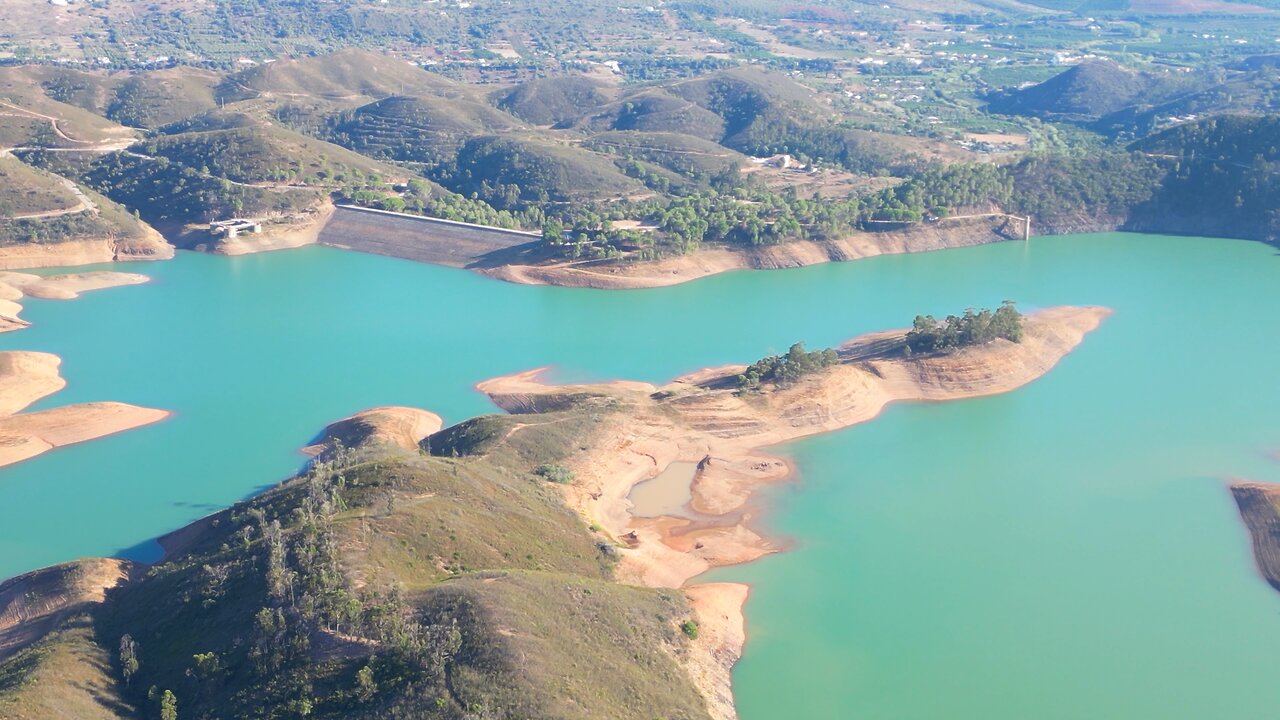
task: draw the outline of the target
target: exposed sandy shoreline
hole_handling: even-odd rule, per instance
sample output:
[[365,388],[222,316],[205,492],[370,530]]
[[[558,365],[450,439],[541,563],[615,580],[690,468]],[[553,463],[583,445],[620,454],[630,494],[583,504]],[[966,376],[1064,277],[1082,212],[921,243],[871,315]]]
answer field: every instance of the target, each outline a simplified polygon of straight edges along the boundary
[[881,255],[923,252],[1007,241],[1020,236],[1001,218],[975,218],[930,225],[918,225],[898,230],[879,232],[857,232],[837,241],[825,242],[799,241],[752,249],[708,248],[684,255],[646,262],[586,261],[530,265],[510,264],[477,270],[487,276],[520,284],[538,284],[605,289],[632,289],[671,286],[730,271],[750,269],[778,269],[868,258]]
[[42,276],[26,273],[0,271],[0,333],[29,327],[29,323],[19,318],[22,306],[18,301],[27,296],[43,299],[67,300],[76,298],[83,292],[148,282],[150,278],[144,275],[109,271],[98,271],[51,276]]
[[0,353],[0,467],[20,462],[56,448],[98,438],[151,424],[167,418],[170,412],[114,402],[82,403],[27,413],[19,412],[34,402],[63,388],[65,383],[58,373],[60,359],[48,353],[10,351]]
[[[500,407],[516,414],[556,405],[556,398],[582,394],[608,395],[623,403],[625,411],[608,416],[598,443],[570,461],[576,481],[563,489],[569,505],[614,537],[626,542],[617,576],[623,582],[656,587],[686,587],[692,578],[714,567],[748,562],[780,548],[751,528],[750,498],[758,488],[788,476],[788,462],[762,451],[765,447],[871,420],[890,402],[955,400],[1009,392],[1042,376],[1083,340],[1111,312],[1104,308],[1060,307],[1027,315],[1023,342],[1000,341],[948,355],[908,359],[885,349],[900,342],[904,330],[862,336],[840,347],[842,363],[790,387],[739,396],[732,383],[745,366],[710,369],[683,376],[665,385],[619,382],[598,385],[554,386],[540,382],[536,371],[490,380],[476,386]],[[690,673],[711,685],[701,686],[719,718],[734,718],[733,708],[715,700],[732,694],[726,684],[745,638],[741,608],[748,589],[739,585],[688,586],[708,633],[707,646],[693,657]],[[632,517],[628,496],[633,486],[653,477],[673,462],[703,462],[694,482],[691,506],[706,519]],[[720,671],[706,664],[713,657]]]
[[30,243],[0,247],[0,270],[28,268],[57,267],[129,261],[143,261],[171,259],[176,251],[158,232],[148,229],[145,237],[138,239],[120,239],[108,238],[51,243]]

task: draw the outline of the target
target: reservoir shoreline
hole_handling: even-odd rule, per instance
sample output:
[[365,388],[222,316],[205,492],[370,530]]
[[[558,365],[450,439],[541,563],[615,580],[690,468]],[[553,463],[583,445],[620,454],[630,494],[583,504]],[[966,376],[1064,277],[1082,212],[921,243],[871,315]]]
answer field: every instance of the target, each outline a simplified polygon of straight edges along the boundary
[[[963,292],[954,292],[949,295],[941,295],[931,300],[926,300],[924,305],[909,297],[904,304],[901,298],[891,304],[897,309],[890,313],[876,313],[875,319],[862,319],[863,327],[889,327],[902,317],[913,309],[937,312],[941,309],[962,307],[966,297],[989,302],[1004,295],[1030,301],[1035,304],[1047,306],[1063,301],[1070,302],[1078,298],[1082,300],[1098,301],[1119,308],[1125,317],[1116,320],[1118,324],[1102,338],[1098,338],[1099,348],[1110,347],[1118,342],[1122,338],[1130,338],[1132,329],[1140,331],[1157,326],[1146,325],[1151,319],[1129,314],[1129,306],[1119,302],[1112,303],[1116,298],[1105,292],[1096,292],[1097,288],[1091,285],[1085,288],[1067,287],[1066,291],[1058,289],[1051,292],[1039,293],[1028,292],[1025,288],[1006,290],[1004,285],[998,285],[998,279],[988,278],[983,274],[983,282],[964,283]],[[437,407],[452,420],[461,417],[471,417],[454,405],[450,405],[448,401],[435,399],[440,391],[436,390],[411,392],[406,394],[398,395],[381,390],[375,393],[365,393],[366,400],[357,399],[358,404],[352,403],[350,398],[343,400],[334,411],[332,407],[323,414],[312,413],[306,416],[306,421],[301,431],[290,430],[290,435],[295,438],[295,442],[288,443],[289,446],[302,445],[316,427],[320,426],[324,422],[317,422],[317,418],[330,417],[341,417],[353,408],[371,405],[378,403],[395,402],[399,399],[421,404],[430,407]],[[783,563],[808,562],[804,560],[777,560],[755,565],[754,569],[736,570],[730,575],[710,574],[709,578],[736,580],[746,577],[748,582],[758,586],[757,600],[753,601],[752,616],[754,622],[765,622],[764,618],[770,618],[761,628],[770,629],[777,627],[776,595],[778,586],[767,579],[772,571],[767,568],[783,567]],[[720,347],[734,347],[732,351],[723,351],[718,354],[703,355],[705,360],[687,362],[686,367],[697,367],[701,365],[710,365],[727,359],[756,357],[761,351],[770,352],[778,343],[789,339],[802,338],[816,342],[820,341],[824,345],[830,343],[832,338],[810,328],[806,329],[795,326],[785,329],[782,335],[769,337],[766,343],[757,343],[755,348],[748,347],[745,352],[738,346],[724,345],[720,336],[726,333],[711,333],[712,325],[704,322],[699,322],[703,336],[713,345]],[[989,248],[991,249],[956,254],[953,263],[951,256],[947,258],[948,267],[944,274],[921,273],[914,277],[918,281],[932,286],[938,283],[940,277],[966,274],[970,265],[987,258],[988,254],[998,253],[1001,257],[1013,256],[1021,259],[1024,253],[1021,247]],[[594,365],[586,362],[562,361],[555,357],[547,358],[537,356],[529,365],[538,364],[547,360],[556,361],[555,366],[563,365],[566,369],[565,374],[588,371],[604,377],[643,377],[650,379],[668,377],[677,374],[679,367],[672,368],[654,375],[645,375],[642,367],[638,373],[633,373],[616,363],[608,365],[602,372],[598,363]],[[31,332],[31,340],[37,341],[32,347],[48,348],[66,356],[69,361],[84,355],[78,355],[65,345],[46,344],[42,338],[47,339],[56,328],[54,319],[67,311],[56,309],[62,304],[42,304],[42,310],[38,313],[33,307],[32,314],[40,326]],[[974,404],[978,411],[978,418],[988,418],[980,424],[984,427],[991,425],[994,431],[1000,418],[1015,415],[1014,406],[1022,406],[1026,404],[1023,399],[1047,397],[1058,398],[1059,393],[1047,392],[1058,384],[1043,385],[1043,390],[1038,390],[1025,394],[1019,394],[1016,400],[998,400],[991,404],[991,408],[998,408],[999,417],[987,417],[982,409],[988,407],[988,403]],[[758,668],[761,662],[755,659],[756,654],[754,650],[748,660],[738,669],[742,692],[747,693],[747,699],[739,701],[746,703],[742,711],[752,718],[752,712],[758,713],[760,704],[757,698],[749,697],[753,694],[758,694],[758,678],[754,677],[760,674]],[[782,273],[766,278],[764,274],[756,276],[753,281],[769,281],[765,284],[772,287],[776,279],[780,286],[787,286],[782,281],[790,277],[805,278],[826,277],[843,278],[847,276],[845,270],[832,268],[814,272]],[[95,394],[101,394],[111,397],[110,393],[100,393],[101,388],[112,388],[111,383],[104,384],[94,377],[85,377],[79,370],[81,363],[76,363],[77,371],[71,379],[81,392],[89,391]],[[189,255],[188,260],[216,264],[233,264],[239,267],[243,266],[242,273],[258,268],[259,263],[269,262],[276,263],[284,261],[292,264],[293,258],[277,258],[270,261],[258,260],[236,262],[214,259],[204,259]],[[850,308],[861,313],[865,301],[865,297],[897,297],[891,293],[887,296],[880,292],[873,294],[869,292],[850,295],[840,301],[840,306]],[[927,414],[931,416],[950,415],[958,410],[942,410],[925,412],[917,408],[904,408],[885,421],[890,425],[901,424],[900,417]],[[792,522],[782,519],[769,525],[770,531],[784,537],[796,537],[808,540],[809,536],[802,532],[797,532]],[[499,285],[489,289],[503,297],[517,297],[521,293],[546,293],[559,301],[554,290],[539,291],[520,290],[515,288],[503,288]],[[761,653],[776,655],[777,638],[768,638],[764,632],[757,638],[753,635],[753,642],[761,643]],[[1265,467],[1257,471],[1246,466],[1237,468],[1232,466],[1232,473],[1240,477],[1248,477],[1260,479],[1269,477]],[[810,480],[816,485],[827,485],[829,490],[830,478],[839,476],[832,474],[832,468],[828,467],[823,472],[820,466],[815,466],[814,477]],[[1251,568],[1245,567],[1242,562],[1238,567],[1232,566],[1232,574],[1242,578],[1242,583],[1247,586],[1256,586]],[[172,282],[175,276],[169,272],[169,267],[157,274],[157,290],[178,287],[179,283]],[[1071,368],[1064,368],[1064,377],[1071,375],[1078,375],[1081,367],[1096,365],[1096,356],[1090,352],[1089,357],[1080,359],[1079,364],[1073,364]],[[1141,243],[1141,247],[1158,252],[1143,253],[1144,257],[1159,258],[1160,245],[1154,242],[1155,238],[1135,238],[1134,242]],[[1233,508],[1228,518],[1231,522],[1227,530],[1233,543],[1230,550],[1234,551],[1238,544],[1238,518]],[[1083,238],[1083,250],[1092,245],[1104,245],[1109,248],[1114,244],[1119,244],[1122,238]],[[1049,241],[1042,244],[1032,244],[1036,247],[1027,248],[1026,255],[1030,258],[1049,252],[1055,245]],[[769,492],[760,497],[771,505],[788,506],[792,504],[790,500],[785,501],[777,492]],[[792,448],[807,472],[809,468],[809,444]],[[362,262],[373,262],[373,259],[362,260],[354,257],[343,258],[338,254],[329,252],[330,259],[339,264],[356,264]],[[678,544],[681,540],[681,531],[689,529],[689,524],[677,527],[660,528]],[[821,545],[810,546],[806,541],[792,558],[798,558],[822,551]],[[756,274],[742,273],[742,277],[724,278],[708,284],[712,287],[719,287],[721,283],[734,284],[748,280],[747,276]],[[864,456],[867,451],[866,442],[858,443],[857,437],[866,437],[867,430],[849,435],[849,442],[859,445]],[[740,509],[753,513],[756,519],[762,518],[760,504],[749,502]],[[1037,287],[1043,282],[1040,276],[1030,272],[1025,280],[1029,288],[1033,283]],[[881,262],[888,267],[893,267],[906,262],[915,263],[921,261],[889,259]],[[754,305],[748,305],[749,310],[743,310],[743,317],[755,319],[759,317]],[[980,291],[975,296],[973,287],[996,287],[1000,288],[985,295]],[[563,317],[564,313],[559,304],[548,304],[547,309],[555,311],[558,317]],[[827,447],[835,443],[845,443],[844,438],[831,441],[822,441],[814,447]],[[156,399],[156,396],[144,395],[152,403],[169,405],[168,399]],[[870,431],[882,441],[888,438],[898,438],[891,434],[879,434],[875,429]],[[172,407],[183,410],[189,407],[189,403],[173,401]],[[1266,254],[1262,248],[1253,248],[1250,252],[1250,256],[1260,256]],[[1074,253],[1076,244],[1065,242],[1055,246],[1065,251],[1069,244]],[[879,271],[882,263],[869,263],[866,268],[871,271]],[[251,292],[253,284],[247,281],[242,283],[242,292]],[[256,477],[283,477],[283,473],[270,472]],[[467,377],[467,381],[456,386],[461,388],[471,386],[475,381]],[[709,608],[706,613],[720,613],[718,617],[723,619],[724,615],[718,608]],[[645,299],[648,303],[652,297],[655,303],[660,299],[660,293],[650,296],[646,295]],[[11,336],[11,341],[25,342],[27,337]],[[1066,413],[1076,409],[1068,402],[1063,408]],[[1259,589],[1260,593],[1270,598],[1272,593],[1269,589],[1263,590]],[[1215,462],[1207,466],[1225,468],[1226,464]],[[664,381],[656,380],[653,385],[659,388],[663,387]],[[860,500],[864,499],[867,493],[859,493],[853,496]],[[139,293],[132,292],[122,294],[127,297],[137,297]],[[95,551],[95,553],[110,552],[110,546]],[[659,337],[650,331],[646,331],[645,336],[650,338]],[[412,270],[408,263],[397,264],[406,270]],[[564,298],[571,299],[578,296],[572,293],[565,293]],[[1143,336],[1141,343],[1150,345],[1150,338]],[[1179,278],[1183,276],[1166,274],[1153,277],[1173,277]],[[476,373],[473,377],[497,374],[491,371],[484,374]],[[97,399],[91,395],[87,397],[77,397],[76,400]],[[549,489],[558,491],[563,489],[554,485],[548,485]],[[309,255],[308,251],[304,251],[298,256],[305,259]],[[528,404],[533,405],[540,401],[531,397]],[[863,277],[863,273],[859,272],[847,277]],[[700,478],[696,481],[700,485],[709,485]],[[45,306],[55,314],[45,315]],[[1124,377],[1123,369],[1118,367],[1119,377]],[[604,333],[610,332],[607,325],[602,325]],[[149,537],[157,534],[153,528],[148,534]],[[628,294],[618,294],[614,298],[624,298]],[[872,470],[864,470],[870,480]],[[679,290],[674,292],[681,295],[689,290]],[[255,277],[252,281],[261,284],[261,279]],[[921,447],[927,447],[930,443],[922,441]],[[608,294],[602,294],[599,298],[602,302]],[[172,523],[168,527],[176,527],[182,523]],[[1215,488],[1220,494],[1221,486],[1216,484]],[[794,493],[785,493],[786,497],[791,498]],[[708,630],[710,625],[704,623],[704,630]],[[880,500],[879,496],[865,499]],[[64,553],[62,557],[71,557],[75,556]],[[317,255],[328,252],[316,250]],[[968,258],[976,258],[972,263],[968,262]],[[713,459],[712,469],[718,464]],[[1182,266],[1170,263],[1176,269]],[[979,434],[975,433],[973,438],[981,438]],[[67,453],[68,458],[77,453]],[[114,547],[124,547],[123,542]],[[1172,243],[1178,243],[1173,239],[1167,239]],[[93,380],[94,384],[87,383],[86,380]],[[865,558],[859,557],[858,561],[863,562]],[[1162,303],[1147,303],[1156,306]],[[465,281],[466,277],[456,273]],[[806,303],[795,303],[803,307]],[[787,466],[791,467],[791,462],[787,460]],[[145,441],[152,436],[149,432]],[[865,543],[859,542],[860,546],[865,547]],[[1109,251],[1106,257],[1113,257]],[[1041,262],[1047,266],[1053,263]],[[938,429],[933,427],[935,436]],[[701,488],[696,494],[702,495]],[[595,368],[590,371],[583,368]],[[1099,379],[1105,380],[1105,374]],[[423,385],[425,390],[431,387]],[[177,422],[171,427],[178,427]],[[740,585],[745,590],[747,585]],[[122,314],[116,311],[117,317]],[[135,313],[124,313],[131,316]],[[1204,263],[1196,263],[1202,267]],[[187,288],[191,285],[183,283]],[[779,514],[786,512],[784,508]],[[1108,387],[1104,381],[1103,387]],[[958,412],[968,412],[966,409]],[[522,335],[519,339],[524,342]],[[725,373],[731,372],[726,368]],[[506,367],[499,370],[506,371]],[[570,350],[577,349],[571,346]],[[689,460],[698,460],[693,457]],[[188,522],[184,517],[183,522]],[[1132,277],[1131,271],[1128,276]]]
[[[744,606],[751,589],[742,583],[690,583],[708,568],[748,562],[781,548],[752,528],[753,513],[746,510],[757,488],[784,480],[791,472],[790,463],[764,448],[804,436],[835,430],[875,418],[886,405],[900,401],[947,401],[1007,392],[1045,375],[1111,312],[1097,307],[1057,307],[1026,315],[1022,343],[999,340],[946,355],[902,357],[903,330],[867,334],[839,346],[840,363],[796,383],[746,394],[737,392],[735,378],[746,366],[728,366],[689,373],[663,385],[626,381],[570,386],[543,383],[538,370],[487,380],[476,387],[502,409],[522,418],[512,434],[546,412],[564,412],[608,402],[618,406],[579,454],[568,460],[576,479],[558,488],[567,505],[617,545],[620,559],[614,578],[619,583],[684,591],[699,621],[699,630],[682,664],[717,720],[737,718],[732,689],[732,670],[746,644]],[[418,451],[444,425],[434,413],[406,407],[379,407],[331,423],[304,452],[321,459],[347,448],[382,446]],[[669,517],[635,518],[628,496],[633,487],[681,460],[697,462],[690,506],[708,522]],[[55,598],[39,608],[21,608],[21,617],[0,629],[8,637],[32,638],[69,608],[80,609],[101,601],[104,590],[126,580],[124,572],[111,572],[94,581],[90,590],[76,583],[66,599]],[[221,511],[159,538],[168,561],[196,542]],[[12,367],[32,366],[31,377],[56,375],[56,357],[10,357]],[[22,587],[77,566],[64,565],[28,573],[6,583],[6,587]],[[12,641],[10,651],[26,642]]]

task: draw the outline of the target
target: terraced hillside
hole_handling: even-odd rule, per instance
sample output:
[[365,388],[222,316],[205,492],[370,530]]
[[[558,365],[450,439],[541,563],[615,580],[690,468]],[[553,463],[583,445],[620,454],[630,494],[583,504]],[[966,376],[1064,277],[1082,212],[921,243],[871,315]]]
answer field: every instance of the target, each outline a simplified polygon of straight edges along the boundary
[[476,100],[433,96],[418,97],[398,95],[380,100],[331,118],[330,137],[339,144],[370,156],[409,162],[436,164],[450,160],[470,138],[491,133],[505,133],[524,128],[524,124],[499,110]]

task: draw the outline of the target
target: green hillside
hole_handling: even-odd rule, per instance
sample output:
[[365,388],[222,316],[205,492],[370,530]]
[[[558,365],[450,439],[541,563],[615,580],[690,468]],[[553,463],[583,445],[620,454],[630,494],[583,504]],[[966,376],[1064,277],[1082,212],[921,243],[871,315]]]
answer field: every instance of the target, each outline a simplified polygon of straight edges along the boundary
[[463,195],[474,193],[499,209],[509,209],[524,203],[564,203],[593,198],[599,199],[646,193],[645,188],[638,182],[624,175],[610,159],[577,146],[528,137],[488,136],[470,140],[461,148],[451,167],[443,171],[438,179],[448,188]]
[[238,184],[206,172],[204,168],[162,157],[151,158],[125,153],[86,156],[63,153],[34,152],[24,156],[32,163],[62,175],[74,178],[140,215],[146,222],[172,229],[176,226],[238,216],[262,217],[288,215],[312,207],[322,200],[323,193],[315,188],[263,187]]
[[704,184],[713,178],[727,173],[734,174],[750,162],[746,156],[713,142],[688,135],[672,133],[615,131],[593,135],[585,143],[585,147],[597,152],[615,156],[623,160],[635,160],[659,166],[682,176]]
[[809,89],[797,83],[781,73],[766,71],[753,67],[740,67],[665,85],[668,91],[714,113],[724,119],[726,136],[733,136],[743,132],[764,115],[786,113],[805,120],[827,114]]
[[80,196],[70,190],[66,181],[49,173],[30,166],[12,156],[0,156],[0,246],[28,243],[46,243],[92,239],[130,240],[145,238],[149,229],[120,205],[86,188],[80,188]]
[[600,84],[584,77],[569,77],[538,78],[499,93],[495,99],[498,107],[534,125],[558,125],[570,123],[608,102],[610,96]]
[[605,717],[707,719],[704,701],[678,662],[690,642],[680,628],[692,615],[683,593],[618,585],[610,580],[614,548],[565,506],[554,484],[533,472],[540,464],[562,461],[601,432],[600,405],[539,416],[538,421],[475,446],[473,428],[489,424],[512,426],[510,417],[481,418],[423,441],[435,456],[372,439],[358,450],[338,450],[306,474],[198,523],[166,540],[175,554],[108,595],[106,604],[91,614],[64,617],[61,629],[15,657],[0,656],[0,718],[58,701],[63,711],[82,711],[86,680],[101,686],[100,707],[79,716],[95,718],[158,718],[166,701],[176,706],[179,718],[376,718],[468,720],[472,718],[595,720]]
[[1134,105],[1157,103],[1193,88],[1199,79],[1131,70],[1108,61],[1086,61],[1036,85],[989,98],[989,109],[998,113],[1068,121],[1091,122]]
[[1280,115],[1261,116],[1224,116],[1178,126],[1135,143],[1132,148],[1155,156],[1171,169],[1155,202],[1140,210],[1149,227],[1190,226],[1206,234],[1252,238],[1273,241],[1280,239]]
[[121,82],[115,90],[111,102],[105,110],[105,116],[122,124],[135,127],[154,129],[183,120],[216,107],[213,88],[219,78],[215,73],[188,68],[172,68],[174,69],[140,73]]
[[659,88],[650,88],[632,94],[577,122],[587,128],[601,131],[614,130],[627,131],[679,133],[717,142],[725,136],[724,120],[713,112]]
[[1098,129],[1113,135],[1125,132],[1132,136],[1141,137],[1173,119],[1205,117],[1214,115],[1238,113],[1269,113],[1280,112],[1280,79],[1275,70],[1264,69],[1227,78],[1206,88],[1179,95],[1167,101],[1150,106],[1140,106],[1123,110],[1104,117],[1096,125]]
[[418,97],[397,95],[383,99],[337,115],[331,119],[328,135],[334,142],[366,155],[410,162],[437,163],[450,159],[469,138],[494,133],[505,133],[524,127],[520,121],[483,102],[466,98],[429,96]]
[[[158,136],[137,144],[131,151],[146,155],[160,157],[192,167],[200,168],[210,174],[243,183],[282,183],[320,187],[338,187],[367,175],[402,182],[409,176],[405,170],[367,157],[333,144],[305,136],[283,127],[255,122],[248,117],[223,117],[219,124],[205,123],[194,126],[211,128]],[[218,124],[229,126],[224,129],[217,129]]]

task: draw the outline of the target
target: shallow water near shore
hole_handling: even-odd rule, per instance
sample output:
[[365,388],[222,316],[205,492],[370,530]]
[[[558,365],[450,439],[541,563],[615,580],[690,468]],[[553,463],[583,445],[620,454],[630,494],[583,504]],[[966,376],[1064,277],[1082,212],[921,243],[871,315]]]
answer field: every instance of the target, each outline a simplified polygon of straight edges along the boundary
[[30,301],[23,315],[34,327],[0,337],[0,349],[42,350],[62,355],[68,387],[36,407],[110,399],[176,411],[165,423],[59,451],[0,471],[0,578],[83,555],[117,554],[149,560],[159,551],[150,539],[285,478],[304,460],[296,451],[332,420],[374,405],[424,406],[452,422],[493,409],[472,387],[477,380],[550,364],[555,378],[663,380],[698,367],[750,361],[800,339],[817,348],[869,331],[906,326],[918,311],[940,315],[1013,297],[1025,309],[1062,304],[1105,304],[1117,312],[1044,379],[1008,395],[957,403],[897,405],[871,423],[786,446],[799,468],[796,482],[773,488],[766,527],[796,542],[796,550],[711,576],[751,582],[747,651],[734,676],[742,719],[804,718],[1246,718],[1271,716],[1280,700],[1280,598],[1258,578],[1224,480],[1231,476],[1280,481],[1280,468],[1267,454],[1280,449],[1280,378],[1275,369],[1279,258],[1272,247],[1237,241],[1112,234],[1055,238],[781,271],[734,273],[665,289],[613,292],[508,285],[459,271],[322,248],[234,258],[183,253],[173,262],[113,266],[154,277],[151,284],[95,292],[73,302]]

